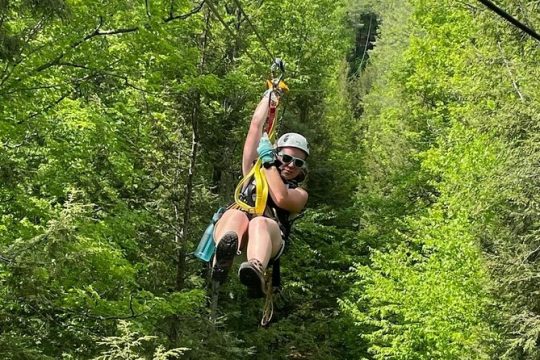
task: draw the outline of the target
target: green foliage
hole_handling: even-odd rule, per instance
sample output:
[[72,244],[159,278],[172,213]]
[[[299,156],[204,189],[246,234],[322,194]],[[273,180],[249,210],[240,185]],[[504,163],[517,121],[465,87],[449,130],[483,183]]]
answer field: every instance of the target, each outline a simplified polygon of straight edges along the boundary
[[[105,350],[100,356],[93,358],[96,360],[107,360],[134,359],[141,360],[147,358],[141,355],[140,349],[144,343],[157,339],[155,336],[146,336],[138,337],[137,333],[130,330],[128,321],[119,321],[119,329],[121,336],[115,336],[107,337],[97,344],[105,346],[109,349]],[[159,345],[151,358],[154,360],[161,360],[174,359],[178,358],[190,349],[188,348],[176,348],[167,350],[161,345]]]
[[477,232],[493,221],[493,208],[503,197],[504,193],[490,183],[500,172],[503,162],[496,155],[502,153],[504,149],[489,137],[475,132],[470,133],[458,123],[449,133],[445,144],[426,153],[422,168],[438,180],[434,187],[440,195],[436,203],[421,216],[405,218],[408,235],[399,232],[400,245],[388,252],[376,251],[372,254],[372,265],[358,268],[360,278],[357,302],[345,301],[344,306],[356,316],[358,320],[375,330],[364,336],[372,343],[371,350],[377,358],[433,358],[458,359],[468,356],[475,358],[490,358],[490,344],[498,339],[488,320],[495,322],[498,318],[490,314],[492,300],[489,294],[489,279],[479,244],[475,239]]
[[[0,1],[0,232],[0,352],[4,358],[216,358],[252,357],[256,343],[261,349],[272,349],[271,337],[250,331],[258,322],[259,305],[240,296],[237,282],[231,285],[236,302],[222,305],[232,313],[222,325],[209,322],[203,270],[189,255],[214,209],[229,202],[240,171],[241,149],[251,111],[261,94],[267,70],[251,62],[247,52],[263,65],[270,61],[266,52],[233,1],[218,3],[218,10],[236,34],[232,36],[198,1],[102,1]],[[278,351],[279,356],[315,354],[326,359],[336,350],[344,357],[355,349],[351,340],[346,350],[339,350],[343,342],[337,331],[343,323],[351,327],[350,319],[340,320],[335,296],[322,301],[319,294],[331,280],[337,295],[348,287],[339,274],[353,257],[348,251],[339,251],[341,236],[352,236],[348,216],[356,181],[354,157],[355,135],[348,132],[353,119],[344,98],[347,69],[343,62],[353,34],[346,28],[346,4],[327,1],[266,1],[262,3],[245,2],[242,6],[272,51],[286,60],[291,91],[281,110],[284,117],[280,130],[304,132],[313,144],[311,183],[312,205],[332,203],[332,207],[314,211],[318,214],[332,212],[324,227],[318,228],[316,216],[309,220],[305,236],[319,236],[315,245],[327,249],[332,259],[320,278],[315,271],[303,280],[301,267],[285,286],[295,302],[307,295],[306,307],[293,310],[284,328],[276,328],[277,338],[292,336],[287,348]],[[322,256],[314,246],[307,257],[302,246],[293,251],[285,272],[304,263],[313,267]],[[300,337],[298,319],[311,320],[313,335],[305,340]],[[326,193],[330,175],[342,183],[333,196]],[[325,325],[330,321],[335,332],[327,338]],[[333,244],[325,245],[326,234]]]
[[[369,351],[374,358],[531,358],[537,358],[537,301],[531,281],[536,272],[537,214],[531,207],[534,197],[530,191],[538,187],[532,162],[537,160],[537,146],[531,144],[537,133],[535,93],[531,86],[538,77],[537,68],[529,64],[538,54],[532,40],[522,41],[519,33],[480,5],[466,5],[457,1],[408,1],[399,10],[393,2],[371,2],[360,10],[378,13],[381,23],[377,45],[370,55],[370,64],[351,86],[360,86],[362,116],[360,125],[364,135],[361,172],[362,180],[356,202],[361,223],[360,238],[373,246],[370,263],[357,265],[357,278],[349,296],[342,300],[343,309],[356,319],[359,331],[369,343]],[[540,24],[533,2],[519,4],[504,1],[497,4],[511,13],[528,19],[531,24]]]
[[[263,90],[270,55],[234,1],[215,3],[232,34],[213,16],[207,4],[191,1],[0,1],[0,355],[12,359],[110,359],[116,358],[259,359],[453,359],[474,358],[535,359],[539,357],[540,309],[537,285],[539,266],[539,157],[538,46],[479,5],[450,0],[368,1],[288,0],[241,3],[272,55],[285,59],[290,90],[281,106],[280,132],[301,132],[310,140],[309,177],[310,208],[298,223],[282,265],[284,291],[276,300],[275,322],[268,328],[258,328],[262,303],[248,299],[234,276],[222,291],[218,319],[210,322],[205,280],[207,269],[189,255],[216,207],[229,203],[239,175],[242,146],[251,113]],[[497,4],[538,30],[540,19],[536,1],[501,1]]]

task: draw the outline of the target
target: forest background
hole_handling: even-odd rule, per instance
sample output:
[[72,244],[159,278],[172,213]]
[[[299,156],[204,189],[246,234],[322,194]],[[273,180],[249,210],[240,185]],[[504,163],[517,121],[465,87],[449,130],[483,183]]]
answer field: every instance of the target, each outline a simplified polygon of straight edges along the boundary
[[[0,0],[0,356],[4,359],[534,359],[540,358],[540,299],[538,290],[540,246],[539,43],[505,22],[476,1],[438,0],[377,1],[365,0],[166,1]],[[272,54],[286,60],[289,91],[281,105],[280,132],[302,132],[310,141],[309,208],[297,225],[282,266],[284,288],[273,323],[267,328],[258,327],[262,303],[248,299],[235,277],[223,288],[217,319],[209,320],[206,266],[191,255],[215,209],[229,203],[240,174],[241,149],[251,114],[264,89]],[[500,0],[496,3],[532,28],[540,29],[540,2]]]

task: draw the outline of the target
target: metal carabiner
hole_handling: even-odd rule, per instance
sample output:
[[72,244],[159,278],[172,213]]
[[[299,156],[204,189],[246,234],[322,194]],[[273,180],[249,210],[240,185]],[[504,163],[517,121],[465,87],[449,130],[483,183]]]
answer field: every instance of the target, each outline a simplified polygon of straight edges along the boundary
[[[285,73],[285,65],[282,59],[280,58],[275,58],[272,65],[271,66],[271,70],[272,82],[274,89],[278,88],[279,87],[279,83],[283,80]],[[275,74],[278,72],[279,70],[279,74]]]

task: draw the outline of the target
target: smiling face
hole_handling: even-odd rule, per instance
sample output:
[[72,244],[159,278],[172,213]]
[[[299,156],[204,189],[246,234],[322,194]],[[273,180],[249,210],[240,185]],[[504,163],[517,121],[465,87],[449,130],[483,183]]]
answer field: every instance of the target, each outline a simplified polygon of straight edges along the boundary
[[286,155],[298,159],[305,160],[306,156],[305,152],[297,148],[291,147],[283,147],[278,153],[278,158],[283,164],[279,168],[281,176],[286,180],[292,180],[301,174],[303,170],[299,167],[294,164],[300,162],[293,159],[293,160],[286,164],[283,160],[283,156],[280,156],[279,154]]

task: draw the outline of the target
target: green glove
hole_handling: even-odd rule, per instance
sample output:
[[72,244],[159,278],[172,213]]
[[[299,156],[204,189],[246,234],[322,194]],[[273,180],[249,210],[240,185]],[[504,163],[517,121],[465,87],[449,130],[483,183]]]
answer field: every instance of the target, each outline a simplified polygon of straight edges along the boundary
[[257,152],[263,164],[269,164],[274,162],[275,160],[275,155],[273,146],[268,137],[266,133],[260,138],[259,145],[258,144]]

